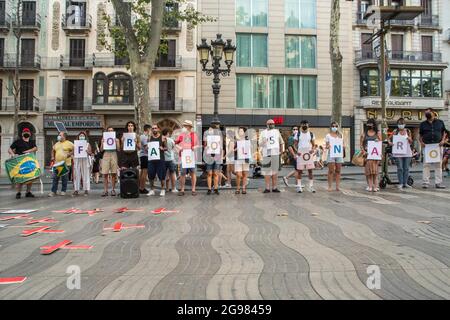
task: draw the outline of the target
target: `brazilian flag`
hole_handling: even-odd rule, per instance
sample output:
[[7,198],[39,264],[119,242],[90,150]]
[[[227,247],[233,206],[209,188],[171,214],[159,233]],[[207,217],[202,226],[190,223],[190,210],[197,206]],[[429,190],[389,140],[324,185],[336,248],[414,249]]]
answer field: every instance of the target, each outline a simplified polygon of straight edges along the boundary
[[5,167],[9,178],[12,184],[22,184],[36,179],[40,177],[41,173],[41,169],[37,160],[34,152],[29,154],[22,155],[6,160],[5,163]]

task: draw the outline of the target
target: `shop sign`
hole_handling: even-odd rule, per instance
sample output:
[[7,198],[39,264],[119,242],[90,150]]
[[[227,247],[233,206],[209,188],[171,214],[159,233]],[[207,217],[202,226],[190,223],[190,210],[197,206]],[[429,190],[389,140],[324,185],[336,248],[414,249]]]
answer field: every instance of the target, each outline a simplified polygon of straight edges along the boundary
[[104,119],[102,115],[44,115],[44,128],[48,129],[55,128],[54,122],[62,122],[67,129],[75,128],[84,129],[94,129],[103,128]]

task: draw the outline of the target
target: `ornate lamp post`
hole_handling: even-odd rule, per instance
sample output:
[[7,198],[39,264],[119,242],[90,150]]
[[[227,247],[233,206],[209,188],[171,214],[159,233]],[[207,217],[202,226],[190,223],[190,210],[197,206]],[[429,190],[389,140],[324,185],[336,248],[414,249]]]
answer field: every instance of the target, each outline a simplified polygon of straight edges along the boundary
[[[197,48],[202,66],[202,71],[204,71],[207,76],[214,75],[212,88],[214,96],[214,114],[212,124],[220,124],[218,113],[218,100],[221,86],[220,83],[220,74],[224,77],[230,75],[231,67],[233,63],[236,47],[231,44],[232,40],[228,39],[226,43],[223,40],[221,34],[217,34],[217,38],[208,45],[205,38],[202,38],[202,42]],[[206,68],[209,60],[209,56],[211,56],[212,62],[212,68]],[[225,59],[226,69],[222,68],[220,63],[223,58]]]

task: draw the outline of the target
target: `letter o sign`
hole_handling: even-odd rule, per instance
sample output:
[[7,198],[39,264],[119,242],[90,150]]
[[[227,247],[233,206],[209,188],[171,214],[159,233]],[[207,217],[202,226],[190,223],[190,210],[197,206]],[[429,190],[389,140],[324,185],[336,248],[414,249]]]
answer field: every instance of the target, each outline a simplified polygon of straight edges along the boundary
[[112,146],[114,143],[114,139],[112,138],[108,138],[106,142],[108,145]]
[[430,158],[435,158],[439,157],[439,152],[438,154],[437,150],[431,150],[429,154]]
[[311,154],[309,153],[306,153],[302,154],[302,157],[304,161],[309,161],[311,157]]

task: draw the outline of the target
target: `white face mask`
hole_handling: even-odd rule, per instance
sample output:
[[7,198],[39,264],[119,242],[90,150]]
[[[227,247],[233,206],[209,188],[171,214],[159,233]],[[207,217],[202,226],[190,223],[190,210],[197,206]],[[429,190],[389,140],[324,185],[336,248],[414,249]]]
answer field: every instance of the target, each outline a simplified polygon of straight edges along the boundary
[[337,132],[338,130],[338,128],[336,127],[332,127],[331,130],[333,132]]
[[81,136],[80,135],[79,140],[86,140],[86,137],[85,136]]
[[62,139],[62,137],[61,136],[57,136],[57,141],[59,141],[59,143]]
[[401,131],[402,130],[405,128],[405,125],[403,124],[399,124],[398,127]]

